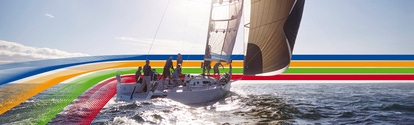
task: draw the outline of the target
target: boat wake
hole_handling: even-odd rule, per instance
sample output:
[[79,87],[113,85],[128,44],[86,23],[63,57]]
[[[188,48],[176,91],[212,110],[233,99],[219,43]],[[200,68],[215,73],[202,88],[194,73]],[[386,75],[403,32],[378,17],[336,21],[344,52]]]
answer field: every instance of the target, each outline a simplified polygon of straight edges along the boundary
[[165,98],[157,98],[142,102],[138,101],[132,102],[116,101],[114,97],[101,111],[92,123],[93,124],[256,124],[267,123],[271,124],[284,123],[293,123],[294,116],[300,115],[300,111],[291,105],[285,103],[285,101],[275,95],[254,95],[242,96],[232,92],[230,92],[227,96],[219,100],[203,103],[187,105]]

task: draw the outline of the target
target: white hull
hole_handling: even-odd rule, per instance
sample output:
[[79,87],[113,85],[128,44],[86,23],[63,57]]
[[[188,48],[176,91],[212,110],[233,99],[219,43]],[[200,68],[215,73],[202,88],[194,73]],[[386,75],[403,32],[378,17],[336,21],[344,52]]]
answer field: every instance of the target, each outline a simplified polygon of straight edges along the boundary
[[130,101],[134,101],[136,100],[141,101],[149,99],[152,97],[165,97],[175,101],[180,102],[184,104],[192,104],[208,102],[217,100],[225,96],[229,92],[231,85],[230,81],[223,82],[222,80],[221,82],[213,78],[204,77],[200,76],[188,76],[185,81],[187,86],[181,86],[173,87],[169,89],[164,89],[168,87],[163,85],[163,81],[153,81],[154,85],[156,85],[149,96],[148,93],[140,91],[141,89],[141,84],[131,83],[124,83],[118,82],[117,87],[117,94],[116,96],[118,100]]
[[125,83],[123,84],[117,84],[117,98],[121,98],[122,99],[126,98],[130,98],[131,95],[133,91],[136,93],[138,93],[138,90],[141,89],[141,84],[131,83]]
[[189,87],[190,91],[182,91],[188,88],[186,87],[178,87],[177,89],[169,90],[167,93],[167,98],[186,104],[191,104],[207,102],[217,100],[223,97],[229,92],[232,83],[228,83],[224,85],[200,87]]

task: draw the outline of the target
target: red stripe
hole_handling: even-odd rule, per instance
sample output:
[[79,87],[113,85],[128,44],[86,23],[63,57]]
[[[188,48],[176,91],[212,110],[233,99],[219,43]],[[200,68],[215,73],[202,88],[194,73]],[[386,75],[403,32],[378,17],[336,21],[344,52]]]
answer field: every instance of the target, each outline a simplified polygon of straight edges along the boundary
[[[57,124],[82,124],[89,125],[99,113],[102,109],[107,103],[116,93],[116,87],[117,83],[116,78],[112,78],[107,80],[100,83],[82,95],[77,98],[77,101],[74,101],[69,107],[65,108],[66,110],[61,112],[65,112],[65,115],[59,116],[62,118],[57,118],[59,123]],[[128,75],[126,76],[122,76],[122,81],[125,82],[134,82],[134,75]],[[73,119],[68,119],[68,118],[72,118]]]
[[339,75],[327,74],[317,74],[319,75],[312,74],[308,75],[300,74],[280,74],[282,75],[268,76],[252,76],[234,75],[233,74],[232,79],[253,80],[414,80],[414,74],[366,74],[368,75],[360,74],[352,74],[348,75],[344,74]]
[[[83,118],[76,121],[63,122],[63,123],[86,124],[90,124],[99,113],[106,104],[116,93],[116,85],[117,83],[115,77],[105,81],[101,83],[94,87],[78,98],[79,101],[71,105],[66,109],[68,109],[67,113],[73,115],[79,115],[77,116],[67,116],[70,117],[75,118],[79,116]],[[388,75],[390,74],[384,75],[309,75],[297,74],[293,75],[285,74],[280,75],[272,76],[253,76],[233,75],[231,79],[254,80],[414,80],[414,74],[404,75]],[[123,82],[134,82],[134,75],[122,76]],[[85,106],[88,110],[84,110]],[[79,111],[83,111],[80,114]]]

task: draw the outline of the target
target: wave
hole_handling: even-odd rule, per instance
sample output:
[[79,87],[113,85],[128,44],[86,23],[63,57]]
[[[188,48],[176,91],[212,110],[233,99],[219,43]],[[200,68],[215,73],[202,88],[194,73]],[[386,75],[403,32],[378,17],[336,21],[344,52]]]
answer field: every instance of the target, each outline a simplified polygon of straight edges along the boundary
[[389,105],[384,107],[383,109],[382,107],[382,110],[387,111],[394,111],[409,112],[414,112],[414,106],[411,106],[399,104],[394,103],[394,104]]

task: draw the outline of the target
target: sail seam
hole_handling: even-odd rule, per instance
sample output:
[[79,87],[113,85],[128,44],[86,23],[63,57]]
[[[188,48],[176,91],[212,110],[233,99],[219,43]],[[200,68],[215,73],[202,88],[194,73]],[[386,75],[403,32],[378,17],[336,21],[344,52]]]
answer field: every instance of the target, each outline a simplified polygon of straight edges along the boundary
[[288,16],[286,16],[282,18],[268,23],[258,26],[254,27],[250,27],[250,29],[260,28],[261,27],[273,24],[274,23],[281,21],[288,18]]

